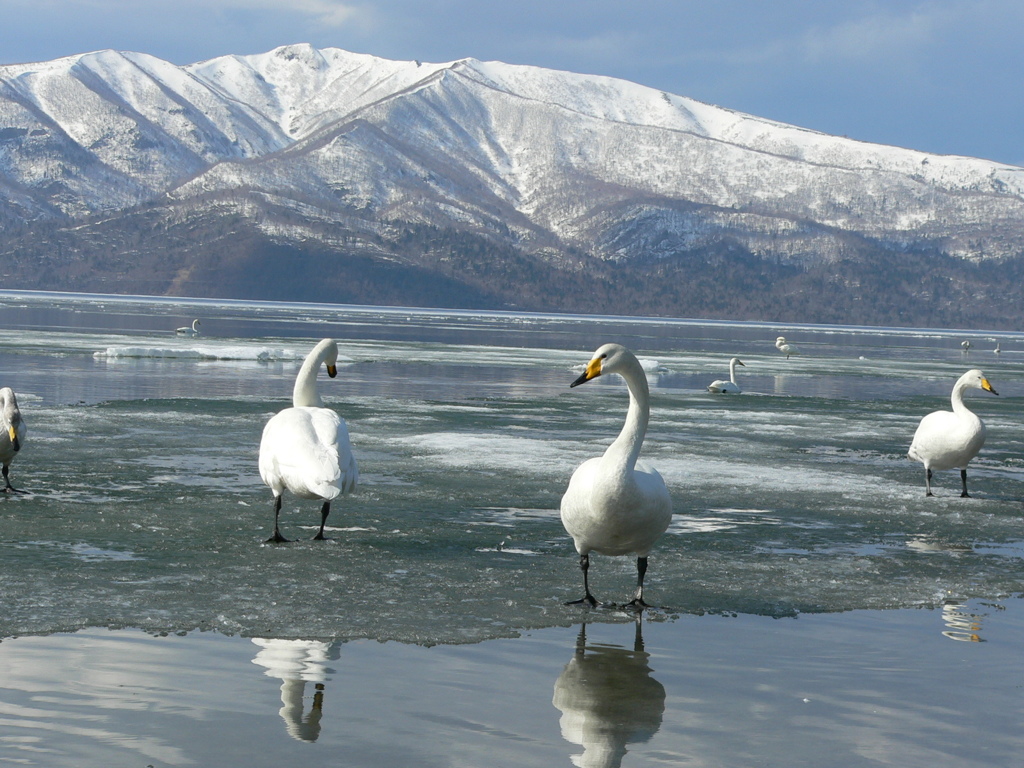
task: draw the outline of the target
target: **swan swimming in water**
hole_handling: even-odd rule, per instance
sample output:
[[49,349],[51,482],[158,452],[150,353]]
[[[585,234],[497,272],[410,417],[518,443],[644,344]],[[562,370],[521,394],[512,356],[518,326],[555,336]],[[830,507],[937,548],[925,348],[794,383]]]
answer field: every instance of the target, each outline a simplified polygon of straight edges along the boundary
[[972,369],[961,376],[954,385],[951,396],[952,411],[936,411],[928,414],[920,422],[908,452],[909,458],[923,463],[926,477],[926,496],[932,496],[931,483],[932,471],[959,468],[961,472],[962,490],[961,497],[969,497],[966,479],[966,466],[982,448],[985,440],[985,427],[981,419],[964,405],[963,396],[966,389],[975,387],[998,395],[980,369]]
[[643,600],[644,579],[647,568],[649,550],[667,528],[672,517],[671,500],[666,485],[658,472],[637,463],[649,421],[649,387],[642,366],[630,351],[618,344],[606,344],[598,349],[584,371],[569,387],[574,387],[606,374],[617,373],[625,380],[629,393],[629,405],[624,425],[619,435],[602,456],[588,459],[574,471],[560,505],[561,519],[579,554],[585,593],[581,599],[569,604],[588,604],[595,608],[598,603],[590,591],[588,577],[590,552],[613,556],[635,555],[637,559],[637,586],[634,597],[626,606],[639,610],[649,606]]
[[197,319],[194,319],[192,323],[191,327],[187,326],[176,328],[176,335],[196,336],[200,335],[198,328],[201,322]]
[[293,407],[284,409],[269,420],[263,431],[259,454],[259,472],[265,484],[272,490],[274,498],[274,532],[268,542],[286,542],[278,527],[283,491],[287,490],[300,498],[324,500],[321,510],[321,524],[315,540],[323,540],[325,523],[330,511],[331,500],[354,489],[358,481],[358,468],[351,450],[346,424],[332,409],[324,407],[317,388],[317,371],[325,363],[329,377],[336,377],[337,345],[333,339],[324,339],[316,345],[303,362],[293,387]]
[[0,436],[0,462],[4,484],[3,493],[25,493],[11,486],[9,479],[9,466],[20,450],[26,435],[26,427],[18,407],[14,391],[9,387],[0,388],[0,428],[2,432]]
[[728,381],[722,380],[717,380],[708,385],[707,390],[713,393],[740,393],[741,390],[736,381],[736,365],[746,366],[739,358],[733,357],[730,361],[730,378]]
[[791,355],[796,355],[800,354],[798,348],[794,345],[786,341],[785,336],[778,336],[775,344],[776,348],[785,355],[788,360]]

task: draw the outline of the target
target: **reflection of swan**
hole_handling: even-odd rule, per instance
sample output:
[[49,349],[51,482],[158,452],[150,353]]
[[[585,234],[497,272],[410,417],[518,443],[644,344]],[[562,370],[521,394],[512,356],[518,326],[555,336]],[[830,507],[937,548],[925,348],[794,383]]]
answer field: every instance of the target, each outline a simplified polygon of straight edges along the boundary
[[[326,682],[333,671],[326,666],[327,662],[338,659],[338,645],[315,641],[253,638],[253,642],[261,648],[252,662],[265,668],[265,675],[282,679],[281,692],[282,707],[279,711],[289,735],[298,740],[310,742],[316,741],[320,734],[323,702]],[[315,689],[308,715],[305,714],[305,687],[308,682],[314,683]]]
[[561,711],[560,725],[563,738],[584,748],[584,753],[572,757],[573,763],[581,768],[618,768],[627,752],[627,745],[646,742],[660,729],[664,712],[666,693],[664,687],[652,677],[648,654],[643,649],[640,626],[637,621],[635,648],[631,651],[625,648],[603,645],[586,646],[585,625],[581,629],[575,653],[555,683],[552,704]]
[[739,358],[733,357],[730,361],[729,367],[730,371],[730,381],[721,380],[717,380],[711,383],[707,388],[709,392],[718,393],[740,393],[741,390],[736,381],[736,365],[746,366]]
[[788,360],[791,355],[801,354],[796,346],[787,342],[784,336],[779,336],[775,343],[776,348],[785,355]]
[[7,493],[21,493],[10,484],[9,477],[9,467],[20,449],[26,434],[26,427],[18,407],[14,391],[10,387],[0,388],[0,431],[0,464],[2,464],[2,475],[5,485],[3,491]]
[[324,407],[318,392],[316,376],[321,364],[326,364],[329,377],[336,377],[337,343],[331,339],[324,339],[316,345],[303,362],[294,384],[293,405],[272,417],[264,429],[260,446],[259,461],[260,475],[273,492],[275,520],[273,536],[267,541],[288,541],[279,533],[278,522],[284,489],[302,498],[324,498],[321,510],[321,524],[316,539],[324,539],[324,528],[330,509],[331,500],[354,489],[358,480],[357,464],[352,454],[345,422],[332,410]]
[[640,609],[647,605],[643,600],[643,587],[649,549],[667,528],[671,519],[671,499],[663,480],[656,470],[637,464],[649,420],[649,388],[643,369],[630,351],[618,344],[606,344],[597,350],[585,370],[569,387],[574,387],[607,373],[617,373],[625,379],[629,393],[629,407],[621,433],[602,456],[586,460],[573,474],[561,502],[561,518],[580,555],[585,594],[578,602],[597,606],[588,584],[589,555],[591,551],[613,556],[637,555],[637,587],[634,598],[628,605]]
[[910,458],[923,463],[926,471],[926,496],[932,496],[931,486],[932,470],[943,470],[959,467],[961,471],[962,497],[968,497],[966,478],[966,466],[978,453],[985,441],[985,427],[981,419],[965,406],[963,400],[964,390],[975,387],[998,395],[980,370],[972,369],[961,376],[954,385],[951,397],[952,411],[935,411],[925,416],[919,424],[908,452]]
[[176,334],[191,336],[196,336],[200,335],[198,328],[201,322],[197,319],[194,319],[191,326],[180,327],[176,329]]
[[966,604],[963,600],[951,599],[944,600],[942,608],[942,618],[948,629],[942,632],[943,636],[953,640],[967,642],[985,642],[979,634],[981,630],[981,617],[976,614],[965,612]]

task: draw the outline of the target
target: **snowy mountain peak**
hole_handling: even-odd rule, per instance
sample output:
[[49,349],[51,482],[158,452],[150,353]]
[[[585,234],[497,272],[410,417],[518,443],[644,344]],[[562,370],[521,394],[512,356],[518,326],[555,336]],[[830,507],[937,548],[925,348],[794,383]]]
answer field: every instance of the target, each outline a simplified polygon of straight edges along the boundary
[[839,260],[881,248],[899,252],[929,250],[974,261],[1024,254],[1024,169],[971,158],[940,156],[835,137],[733,111],[623,80],[469,58],[441,64],[394,60],[298,43],[256,55],[228,55],[181,67],[139,52],[99,51],[43,63],[0,66],[0,236],[32,222],[116,221],[159,208],[173,222],[192,215],[241,217],[277,243],[309,243],[400,260],[412,259],[397,232],[424,227],[464,233],[556,264],[583,255],[612,263],[648,263],[728,250],[781,264],[805,265]]

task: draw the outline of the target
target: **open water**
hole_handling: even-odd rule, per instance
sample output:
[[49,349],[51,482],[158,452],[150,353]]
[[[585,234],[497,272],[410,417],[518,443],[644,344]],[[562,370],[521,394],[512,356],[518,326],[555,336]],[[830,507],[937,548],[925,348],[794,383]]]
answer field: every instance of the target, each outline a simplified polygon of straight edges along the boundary
[[[1024,334],[682,321],[2,292],[0,298],[0,386],[14,387],[30,432],[10,477],[27,494],[0,496],[0,762],[43,766],[246,765],[378,765],[1014,766],[1023,752],[1024,522]],[[625,613],[563,606],[582,592],[577,557],[557,515],[558,501],[575,466],[602,451],[621,427],[628,397],[620,380],[567,388],[595,348],[606,341],[624,342],[644,361],[652,387],[652,418],[642,458],[663,474],[673,496],[675,521],[651,554],[646,598],[659,606],[638,625]],[[272,501],[255,468],[261,427],[288,402],[298,365],[316,340],[338,338],[344,360],[334,381],[320,375],[320,394],[347,420],[362,476],[359,490],[334,504],[326,542],[309,541],[319,523],[318,504],[285,496],[281,529],[294,543],[271,546]],[[969,470],[970,499],[960,499],[958,472],[935,473],[935,498],[924,497],[923,470],[905,457],[916,423],[929,411],[947,407],[953,381],[972,366],[982,368],[1000,395],[970,393],[967,402],[988,424],[988,442]],[[602,600],[626,600],[636,575],[631,560],[593,556],[590,584]],[[706,393],[734,355],[743,359],[739,396]],[[804,353],[787,361],[773,346],[782,333]],[[193,339],[172,332],[198,316],[202,335]]]

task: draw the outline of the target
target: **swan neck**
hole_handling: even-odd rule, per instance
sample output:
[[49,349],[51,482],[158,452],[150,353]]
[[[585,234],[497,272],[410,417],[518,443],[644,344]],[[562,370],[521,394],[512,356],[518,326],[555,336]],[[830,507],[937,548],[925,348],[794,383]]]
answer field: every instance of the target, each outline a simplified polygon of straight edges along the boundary
[[959,415],[970,414],[974,413],[965,405],[963,397],[966,387],[965,383],[957,382],[953,389],[951,396],[951,403],[953,412]]
[[323,362],[323,354],[317,355],[310,354],[304,361],[296,378],[293,390],[293,407],[323,407],[323,402],[319,394],[317,382],[317,375],[320,367]]
[[619,435],[605,452],[605,458],[621,464],[623,469],[630,470],[634,468],[640,453],[650,418],[649,397],[649,385],[642,369],[637,362],[636,367],[620,372],[626,382],[629,393],[629,405],[624,425]]
[[737,383],[735,378],[736,374],[736,363],[733,359],[730,363],[730,379],[731,383],[735,385]]

